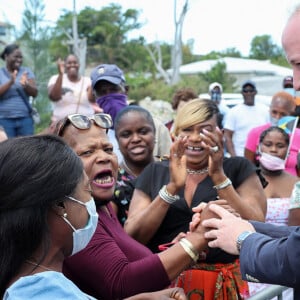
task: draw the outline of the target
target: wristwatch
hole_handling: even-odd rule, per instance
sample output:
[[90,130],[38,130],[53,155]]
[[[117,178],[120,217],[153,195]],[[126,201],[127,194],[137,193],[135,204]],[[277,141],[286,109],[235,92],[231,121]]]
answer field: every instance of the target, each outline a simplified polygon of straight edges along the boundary
[[247,237],[253,233],[252,231],[245,231],[241,233],[238,237],[236,241],[236,245],[238,252],[239,253],[240,253],[241,247],[243,242]]

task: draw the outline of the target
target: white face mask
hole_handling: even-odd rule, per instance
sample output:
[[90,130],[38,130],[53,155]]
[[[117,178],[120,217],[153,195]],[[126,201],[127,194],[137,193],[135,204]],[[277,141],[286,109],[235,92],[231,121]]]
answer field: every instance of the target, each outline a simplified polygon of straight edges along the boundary
[[282,159],[276,156],[274,156],[264,152],[262,152],[260,157],[259,160],[260,164],[266,169],[272,171],[284,170],[285,168],[285,160]]
[[70,222],[70,221],[63,216],[62,217],[67,224],[73,229],[73,250],[71,255],[73,255],[79,252],[85,248],[87,246],[95,232],[97,226],[98,220],[98,214],[96,210],[96,206],[93,198],[92,198],[87,202],[85,203],[78,200],[72,197],[68,196],[67,197],[67,198],[80,204],[85,206],[89,215],[89,219],[88,222],[84,228],[79,229],[75,229],[73,225]]

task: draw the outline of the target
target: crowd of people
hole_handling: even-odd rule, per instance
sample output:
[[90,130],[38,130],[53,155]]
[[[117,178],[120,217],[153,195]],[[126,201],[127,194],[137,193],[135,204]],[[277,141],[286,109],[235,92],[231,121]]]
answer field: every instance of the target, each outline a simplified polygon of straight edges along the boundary
[[[79,59],[73,54],[57,61],[58,74],[51,77],[48,83],[48,94],[53,110],[49,133],[34,134],[30,97],[36,97],[38,92],[34,75],[30,69],[22,66],[22,51],[14,44],[5,47],[1,55],[6,64],[0,71],[0,242],[0,297],[4,299],[130,299],[175,299],[179,300],[214,299],[246,299],[267,288],[269,284],[280,284],[289,288],[284,294],[285,299],[297,299],[300,295],[299,241],[300,237],[300,130],[297,126],[297,101],[295,91],[300,90],[299,52],[300,42],[300,5],[292,14],[282,34],[282,42],[287,58],[293,69],[293,75],[283,79],[283,86],[273,95],[270,108],[254,101],[257,90],[256,83],[248,79],[240,87],[244,102],[229,109],[222,100],[223,86],[215,81],[208,86],[210,99],[200,99],[194,90],[188,87],[175,91],[172,101],[174,119],[165,124],[154,118],[148,110],[128,103],[129,88],[123,71],[115,64],[101,64],[94,68],[90,77],[79,75]],[[293,124],[287,129],[284,117]]]

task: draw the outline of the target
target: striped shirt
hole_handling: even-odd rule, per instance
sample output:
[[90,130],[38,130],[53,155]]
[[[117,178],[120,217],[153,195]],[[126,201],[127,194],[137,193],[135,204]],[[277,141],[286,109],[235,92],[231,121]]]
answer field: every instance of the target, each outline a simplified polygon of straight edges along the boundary
[[[34,79],[34,75],[30,69],[26,67],[20,67],[15,82],[4,94],[0,95],[0,119],[8,118],[12,118],[29,117],[30,113],[28,108],[24,101],[28,101],[29,104],[29,98],[20,82],[21,77],[24,72],[27,72],[28,79]],[[8,71],[6,67],[2,67],[0,70],[0,86],[1,86],[11,80],[11,75]]]

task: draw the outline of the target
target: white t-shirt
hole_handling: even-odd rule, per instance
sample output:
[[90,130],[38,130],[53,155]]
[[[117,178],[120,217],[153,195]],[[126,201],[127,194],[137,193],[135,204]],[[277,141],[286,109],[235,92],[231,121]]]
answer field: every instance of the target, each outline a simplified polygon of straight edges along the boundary
[[[79,82],[73,82],[69,80],[66,74],[64,74],[62,84],[62,97],[58,102],[51,101],[53,110],[53,115],[52,117],[53,121],[59,120],[70,114],[79,113],[86,115],[91,115],[95,112],[92,106],[88,99],[88,87],[91,86],[91,81],[89,77],[82,76]],[[48,87],[55,84],[57,79],[58,75],[53,75],[50,79],[48,83]]]
[[233,131],[233,135],[232,139],[236,155],[239,156],[244,156],[244,150],[247,137],[249,131],[253,128],[269,122],[270,120],[270,115],[269,108],[265,105],[259,103],[252,106],[250,106],[243,104],[239,104],[231,108],[228,112],[226,116],[224,124],[224,128]]

